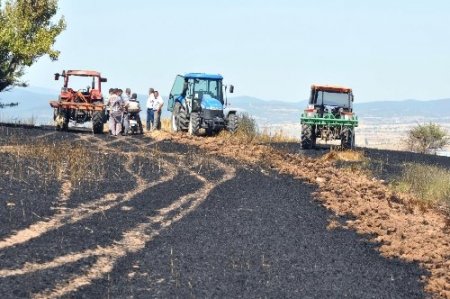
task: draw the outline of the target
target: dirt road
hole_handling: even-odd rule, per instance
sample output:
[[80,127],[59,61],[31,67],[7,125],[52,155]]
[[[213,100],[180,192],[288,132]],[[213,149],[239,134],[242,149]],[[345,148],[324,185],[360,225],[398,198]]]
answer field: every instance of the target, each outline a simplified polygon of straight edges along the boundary
[[[423,276],[428,274],[416,264],[381,257],[375,244],[352,230],[329,227],[332,216],[312,195],[317,187],[288,175],[282,175],[265,167],[243,163],[206,152],[194,146],[165,140],[158,141],[147,137],[114,138],[87,134],[63,133],[33,129],[0,128],[0,154],[2,175],[0,183],[0,292],[3,298],[96,298],[239,297],[244,298],[265,297],[328,298],[344,297],[361,298],[425,298]],[[96,164],[87,169],[102,176],[86,180],[75,178],[77,161],[63,161],[61,173],[52,179],[48,176],[53,172],[33,144],[58,146],[63,143],[82,145],[89,149],[90,156],[85,162]]]

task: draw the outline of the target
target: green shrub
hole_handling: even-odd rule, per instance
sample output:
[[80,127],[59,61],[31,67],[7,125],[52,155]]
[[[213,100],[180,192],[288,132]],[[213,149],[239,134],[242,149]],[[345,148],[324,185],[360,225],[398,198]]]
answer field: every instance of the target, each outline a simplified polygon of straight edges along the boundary
[[244,138],[248,140],[249,141],[253,140],[258,134],[258,128],[256,122],[256,121],[253,117],[246,113],[245,113],[238,115],[238,128],[236,134],[239,138]]
[[433,153],[449,144],[449,140],[447,136],[447,132],[441,127],[439,125],[432,123],[423,125],[419,125],[411,129],[408,133],[406,141],[408,147],[411,151],[421,153]]

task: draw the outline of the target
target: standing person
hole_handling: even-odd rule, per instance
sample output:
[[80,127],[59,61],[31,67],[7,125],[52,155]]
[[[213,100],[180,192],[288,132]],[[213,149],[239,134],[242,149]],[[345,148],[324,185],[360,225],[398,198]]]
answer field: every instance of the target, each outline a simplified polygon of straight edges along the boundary
[[137,99],[137,94],[134,92],[131,96],[130,100],[126,103],[125,102],[125,106],[129,116],[129,119],[133,119],[137,122],[139,129],[140,134],[143,134],[143,128],[139,113],[141,110],[140,105]]
[[110,114],[110,118],[109,122],[111,134],[113,136],[118,136],[121,130],[122,126],[121,126],[123,115],[123,111],[124,103],[121,97],[120,98],[120,93],[118,89],[115,89],[113,94],[109,99]]
[[109,117],[110,111],[109,101],[110,97],[114,94],[114,89],[110,87],[108,95],[104,100],[104,104],[106,108],[105,109],[105,121],[109,121]]
[[164,104],[164,101],[161,96],[160,96],[158,91],[155,91],[154,93],[155,97],[154,104],[153,103],[154,119],[154,129],[159,130],[161,129],[161,118],[162,108]]
[[155,89],[151,88],[149,90],[149,97],[148,97],[146,105],[147,109],[146,128],[147,132],[151,130],[153,126],[154,118],[153,106],[155,99],[154,90]]
[[[105,122],[109,122],[110,116],[110,99],[114,94],[114,88],[110,88],[108,94],[108,95],[104,101],[105,109]],[[109,134],[111,135],[111,130],[109,130]]]
[[[122,113],[122,123],[121,121],[122,127],[122,135],[124,136],[128,135],[129,125],[129,116],[126,109],[123,109]],[[119,89],[119,96],[121,97],[124,107],[129,102],[131,90],[130,88],[126,88],[125,94],[124,94],[122,89]]]
[[130,88],[126,88],[124,96],[123,94],[122,97],[125,103],[131,99],[131,90]]

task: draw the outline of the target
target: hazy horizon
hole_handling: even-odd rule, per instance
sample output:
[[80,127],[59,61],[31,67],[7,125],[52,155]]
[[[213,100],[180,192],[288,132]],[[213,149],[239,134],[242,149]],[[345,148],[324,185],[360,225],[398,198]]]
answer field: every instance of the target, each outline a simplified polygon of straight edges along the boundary
[[307,98],[311,83],[346,85],[353,88],[357,102],[367,102],[394,99],[441,99],[450,95],[450,85],[447,81],[450,76],[450,41],[444,37],[450,36],[450,27],[447,23],[450,2],[442,0],[420,1],[416,0],[380,1],[332,0],[310,1],[278,0],[217,1],[195,0],[191,1],[169,0],[165,2],[129,0],[125,5],[105,0],[87,1],[60,0],[59,14],[65,16],[68,28],[57,39],[55,49],[62,51],[59,60],[53,63],[45,56],[28,69],[24,79],[32,85],[58,89],[60,82],[53,81],[53,74],[64,69],[92,69],[100,71],[108,78],[107,89],[111,86],[129,87],[143,94],[151,86],[168,95],[176,74],[190,72],[222,73],[226,82],[236,85],[236,96],[249,95],[259,98],[292,101]]
[[[58,88],[54,89],[49,87],[37,86],[30,86],[26,87],[16,87],[8,91],[0,92],[0,102],[2,99],[2,95],[6,95],[15,91],[20,90],[24,90],[29,91],[35,93],[51,94],[55,94],[55,98],[58,94],[60,89]],[[423,99],[415,98],[393,99],[395,98],[386,99],[382,99],[370,101],[359,101],[355,95],[355,103],[366,103],[389,102],[416,101],[426,102],[431,101],[450,100],[450,94],[448,97],[438,98],[429,98]],[[276,101],[288,103],[295,103],[304,101],[308,99],[309,95],[306,94],[305,98],[294,99],[292,100],[278,98],[274,99],[268,98],[261,98],[253,95],[239,94],[240,95],[232,94],[228,94],[228,98],[254,98],[256,99],[270,102],[271,101]],[[146,91],[138,91],[132,90],[132,92],[135,92],[139,95],[144,96],[146,93]],[[168,97],[169,92],[165,93],[160,91],[164,97]],[[104,88],[102,91],[105,97],[106,91]],[[124,89],[127,87],[122,85],[120,88]],[[139,99],[142,101],[145,99]]]

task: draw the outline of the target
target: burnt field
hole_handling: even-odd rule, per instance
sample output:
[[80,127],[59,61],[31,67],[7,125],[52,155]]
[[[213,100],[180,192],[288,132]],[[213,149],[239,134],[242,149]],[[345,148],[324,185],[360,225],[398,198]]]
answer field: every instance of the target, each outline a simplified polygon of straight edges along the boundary
[[142,137],[115,138],[84,133],[63,133],[47,130],[0,127],[0,154],[2,175],[0,180],[0,292],[3,298],[79,298],[228,297],[399,298],[426,298],[424,278],[431,274],[417,262],[382,257],[378,243],[369,241],[371,236],[341,227],[330,228],[330,219],[343,224],[350,218],[337,216],[316,199],[321,187],[289,174],[280,174],[265,160],[260,163],[241,162],[178,139]]

